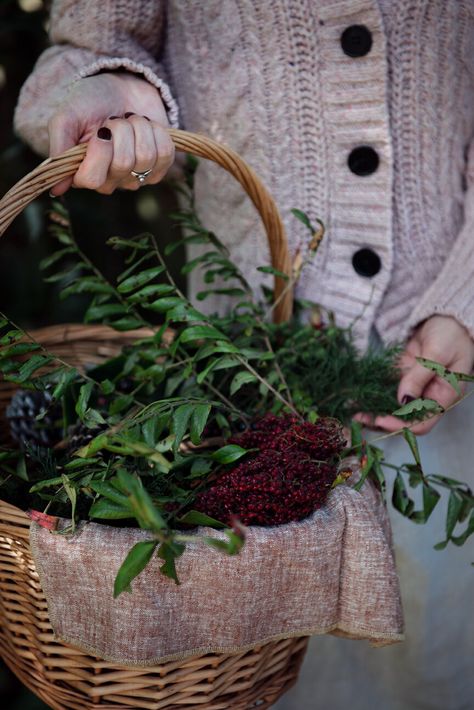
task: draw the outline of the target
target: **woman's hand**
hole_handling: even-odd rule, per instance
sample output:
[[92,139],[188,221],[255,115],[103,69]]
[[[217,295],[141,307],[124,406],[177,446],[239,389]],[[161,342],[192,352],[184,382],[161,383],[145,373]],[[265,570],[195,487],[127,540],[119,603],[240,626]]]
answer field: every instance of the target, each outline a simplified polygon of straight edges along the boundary
[[158,91],[155,87],[137,75],[121,72],[103,73],[79,80],[73,86],[66,99],[49,122],[50,156],[55,156],[79,143],[89,142],[86,156],[74,177],[63,180],[52,189],[51,193],[56,196],[63,194],[71,185],[95,190],[109,195],[117,188],[136,190],[141,184],[131,171],[142,172],[153,170],[146,178],[146,184],[155,184],[163,178],[174,161],[174,145],[166,129],[168,125],[166,111]]
[[[453,317],[436,315],[430,318],[417,328],[400,359],[400,367],[402,374],[398,389],[398,399],[401,405],[420,397],[434,399],[445,409],[458,400],[458,394],[447,382],[428,369],[417,363],[416,358],[421,357],[435,361],[454,371],[470,374],[474,364],[474,342],[465,328]],[[393,416],[378,416],[374,418],[365,413],[357,414],[355,419],[366,425],[384,429],[389,432],[398,430],[408,424]],[[424,434],[431,430],[440,417],[436,416],[408,427],[416,434]]]

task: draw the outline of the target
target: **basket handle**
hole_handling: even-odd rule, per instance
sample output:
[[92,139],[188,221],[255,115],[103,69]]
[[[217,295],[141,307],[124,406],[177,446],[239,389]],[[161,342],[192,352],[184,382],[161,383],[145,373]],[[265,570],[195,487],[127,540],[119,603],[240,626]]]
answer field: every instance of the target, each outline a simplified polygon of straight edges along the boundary
[[[275,202],[252,168],[233,150],[205,136],[174,129],[168,129],[177,150],[212,160],[225,169],[239,182],[254,204],[263,222],[269,243],[272,267],[291,277],[292,265],[285,230]],[[87,144],[79,144],[58,156],[44,161],[9,190],[0,201],[0,236],[4,233],[8,226],[25,207],[43,192],[50,189],[62,179],[72,175],[76,172],[86,153]],[[293,294],[286,281],[276,275],[274,287],[274,301],[273,318],[276,323],[287,321],[291,316],[293,304]]]

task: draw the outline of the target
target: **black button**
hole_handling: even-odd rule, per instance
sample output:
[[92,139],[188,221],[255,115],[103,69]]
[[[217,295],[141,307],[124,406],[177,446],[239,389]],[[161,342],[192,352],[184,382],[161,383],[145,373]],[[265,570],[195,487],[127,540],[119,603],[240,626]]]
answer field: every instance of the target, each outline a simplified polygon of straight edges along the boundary
[[366,26],[362,25],[352,25],[345,29],[340,38],[342,48],[345,54],[353,58],[364,56],[370,52],[372,45],[372,34]]
[[367,248],[364,248],[359,250],[353,255],[352,262],[353,267],[357,274],[366,277],[373,277],[381,270],[381,261],[379,256],[372,250]]
[[353,149],[349,155],[348,160],[348,166],[352,172],[359,176],[369,176],[377,170],[379,163],[379,157],[377,152],[370,146],[360,146]]

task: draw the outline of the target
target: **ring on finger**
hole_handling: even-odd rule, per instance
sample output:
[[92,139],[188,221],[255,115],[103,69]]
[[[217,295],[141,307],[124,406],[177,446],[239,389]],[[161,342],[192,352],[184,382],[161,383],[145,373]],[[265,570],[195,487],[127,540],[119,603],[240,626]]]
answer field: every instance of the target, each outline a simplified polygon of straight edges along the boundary
[[131,173],[134,177],[136,177],[141,186],[144,182],[145,182],[147,177],[152,173],[153,169],[148,169],[148,170],[141,172],[132,170]]

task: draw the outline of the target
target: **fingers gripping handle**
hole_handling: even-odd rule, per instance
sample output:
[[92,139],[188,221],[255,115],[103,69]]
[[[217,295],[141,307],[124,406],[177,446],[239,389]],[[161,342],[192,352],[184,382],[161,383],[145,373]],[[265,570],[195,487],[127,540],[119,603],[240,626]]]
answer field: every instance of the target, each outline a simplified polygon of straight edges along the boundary
[[[254,204],[261,218],[266,231],[269,244],[272,266],[281,272],[291,276],[291,261],[284,226],[273,199],[253,170],[232,150],[207,137],[180,130],[170,129],[170,134],[177,150],[214,161],[230,173],[239,182]],[[0,237],[13,220],[25,207],[43,192],[50,189],[61,180],[75,173],[85,156],[87,144],[80,144],[56,157],[47,159],[10,189],[0,201]],[[282,322],[287,320],[291,317],[293,302],[293,293],[283,278],[275,277],[274,295],[275,305],[273,312],[274,322]]]

